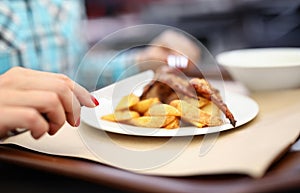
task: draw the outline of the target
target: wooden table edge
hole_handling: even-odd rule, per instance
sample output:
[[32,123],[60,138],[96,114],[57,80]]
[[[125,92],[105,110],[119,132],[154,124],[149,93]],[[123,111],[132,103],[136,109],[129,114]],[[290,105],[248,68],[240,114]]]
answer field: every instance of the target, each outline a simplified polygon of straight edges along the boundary
[[90,161],[81,159],[50,155],[39,153],[16,146],[6,145],[0,145],[0,160],[6,162],[31,168],[58,174],[87,181],[93,183],[110,187],[116,187],[130,191],[143,192],[200,192],[268,192],[292,190],[300,190],[300,152],[289,152],[273,165],[264,177],[260,179],[255,179],[242,175],[209,175],[185,177],[173,177],[151,176],[143,175],[108,166]]

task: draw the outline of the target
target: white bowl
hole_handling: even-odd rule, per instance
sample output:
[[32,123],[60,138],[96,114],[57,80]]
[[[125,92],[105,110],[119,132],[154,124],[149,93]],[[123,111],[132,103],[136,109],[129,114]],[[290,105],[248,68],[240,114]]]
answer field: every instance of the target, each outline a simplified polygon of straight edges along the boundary
[[223,66],[227,70],[234,80],[241,82],[243,84],[251,91],[274,90],[283,89],[300,88],[300,48],[260,48],[254,49],[235,50],[221,53],[215,57],[219,65]]

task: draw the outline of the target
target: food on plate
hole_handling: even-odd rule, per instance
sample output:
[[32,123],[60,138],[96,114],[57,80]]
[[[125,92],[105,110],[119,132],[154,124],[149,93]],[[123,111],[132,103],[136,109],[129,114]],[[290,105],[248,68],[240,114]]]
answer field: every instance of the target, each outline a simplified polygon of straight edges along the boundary
[[166,67],[162,67],[157,70],[153,79],[149,84],[145,86],[143,93],[140,98],[142,100],[149,98],[158,97],[161,102],[165,104],[169,104],[172,100],[180,98],[183,96],[192,97],[190,98],[195,98],[196,94],[195,89],[189,84],[189,80],[184,76],[179,71],[174,68]]
[[229,119],[231,124],[235,127],[236,121],[227,106],[223,101],[220,95],[218,90],[212,87],[208,82],[208,81],[202,78],[192,78],[191,80],[184,76],[180,71],[175,68],[165,67],[161,67],[156,73],[153,81],[145,87],[144,92],[140,98],[145,99],[151,97],[157,97],[164,103],[168,103],[175,99],[180,99],[184,96],[192,98],[199,100],[199,97],[204,98],[215,104],[225,115]]
[[170,105],[166,104],[157,104],[150,106],[150,108],[146,111],[144,115],[147,116],[181,116],[181,115],[180,111],[176,108]]
[[115,111],[114,113],[103,116],[102,115],[102,119],[115,122],[118,121],[118,122],[122,122],[130,120],[134,118],[140,117],[139,113],[134,111],[127,110],[124,110],[120,111]]
[[221,112],[217,106],[213,103],[211,103],[213,102],[209,103],[202,108],[200,109],[203,111],[207,113],[210,113],[212,115],[209,123],[208,126],[216,126],[220,125],[224,123],[223,119],[221,117]]
[[205,79],[197,78],[188,79],[176,69],[168,67],[163,67],[156,72],[153,80],[145,86],[141,96],[137,96],[132,93],[123,97],[117,105],[113,113],[108,115],[102,116],[101,118],[108,121],[119,122],[141,127],[160,128],[171,129],[180,127],[180,125],[193,125],[200,128],[211,126],[216,126],[224,124],[223,113],[228,118],[231,124],[235,127],[236,122],[232,114],[225,103],[224,103],[218,90],[212,87]]
[[133,125],[136,126],[142,127],[155,128],[161,128],[169,124],[177,118],[174,116],[141,116],[143,117],[134,118],[128,121],[128,123]]
[[151,106],[155,104],[160,103],[159,99],[156,97],[154,98],[150,98],[140,101],[131,107],[131,109],[141,114],[144,114]]
[[201,108],[208,104],[209,102],[210,101],[200,96],[197,97],[199,98],[193,98],[186,96],[182,96],[184,97],[179,97],[183,100],[199,108]]
[[170,105],[173,106],[179,110],[181,115],[182,119],[188,122],[193,121],[199,122],[205,125],[208,125],[210,121],[211,117],[211,114],[207,113],[202,110],[183,100],[175,100],[171,102]]
[[198,95],[199,95],[213,102],[225,115],[230,121],[230,122],[234,127],[236,123],[236,121],[233,115],[230,111],[227,106],[223,101],[219,93],[219,91],[214,88],[209,84],[207,80],[204,79],[194,78],[189,81],[190,83],[195,89]]
[[181,119],[177,118],[171,122],[163,127],[166,129],[171,129],[178,128],[180,125],[180,120]]
[[137,104],[139,101],[140,100],[139,97],[133,94],[129,94],[129,95],[124,96],[118,104],[115,109],[115,110],[119,111],[118,110],[130,109],[129,108]]

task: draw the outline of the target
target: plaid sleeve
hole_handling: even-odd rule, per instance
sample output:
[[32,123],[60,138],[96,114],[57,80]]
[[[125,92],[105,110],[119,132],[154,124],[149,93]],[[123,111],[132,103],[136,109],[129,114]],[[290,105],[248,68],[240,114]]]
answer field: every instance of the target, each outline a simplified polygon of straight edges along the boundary
[[87,46],[83,35],[81,34],[83,26],[82,20],[84,16],[83,8],[84,4],[83,0],[0,0],[0,74],[15,66],[21,66],[33,69],[67,74],[72,78],[77,81],[90,90],[108,85],[122,78],[135,73],[138,69],[132,68],[133,64],[132,52],[121,53],[117,52],[103,53],[99,56],[91,56],[81,62],[87,50]]
[[13,66],[21,66],[38,70],[64,73],[68,75],[72,75],[72,71],[76,69],[87,47],[80,30],[82,26],[83,8],[83,0],[25,0],[0,0],[0,52],[6,52],[6,60],[2,56],[0,67],[0,72],[3,72]]
[[21,50],[19,45],[18,47],[18,41],[16,38],[17,27],[20,22],[19,18],[15,15],[8,4],[9,3],[5,0],[4,0],[0,2],[0,73],[4,72],[13,66],[17,65],[23,66],[21,56]]

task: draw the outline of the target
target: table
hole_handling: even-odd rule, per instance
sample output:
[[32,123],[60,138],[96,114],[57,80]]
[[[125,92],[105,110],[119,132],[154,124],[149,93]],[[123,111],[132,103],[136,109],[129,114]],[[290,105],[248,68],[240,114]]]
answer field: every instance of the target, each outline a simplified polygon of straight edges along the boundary
[[[13,174],[9,175],[21,175],[18,172],[18,167],[24,167],[26,171],[40,172],[43,174],[36,174],[36,176],[42,175],[49,175],[51,179],[59,178],[62,182],[73,181],[72,188],[72,193],[76,192],[80,190],[86,190],[87,187],[91,187],[96,191],[102,190],[101,192],[109,191],[118,192],[210,192],[280,192],[293,191],[297,192],[300,188],[300,151],[288,152],[276,162],[272,166],[264,177],[260,179],[255,179],[242,175],[206,175],[190,177],[170,177],[150,176],[142,175],[118,169],[112,167],[86,160],[49,155],[38,153],[19,147],[9,145],[7,146],[0,146],[0,164],[13,164],[13,167],[17,167]],[[47,187],[50,188],[52,183],[51,183],[43,189],[47,192]],[[63,189],[62,183],[58,189]],[[1,176],[8,175],[1,172]],[[34,180],[38,180],[37,176]],[[34,185],[36,182],[32,182]]]
[[[0,191],[29,193],[38,192],[70,192],[74,193],[83,191],[91,193],[96,192],[194,192],[218,192],[245,192],[298,192],[300,188],[300,151],[288,151],[274,162],[263,178],[255,179],[245,175],[228,174],[224,175],[202,175],[186,177],[173,177],[151,176],[134,173],[91,161],[82,159],[51,155],[40,153],[13,145],[0,145]],[[298,97],[292,97],[294,101],[298,101]]]

